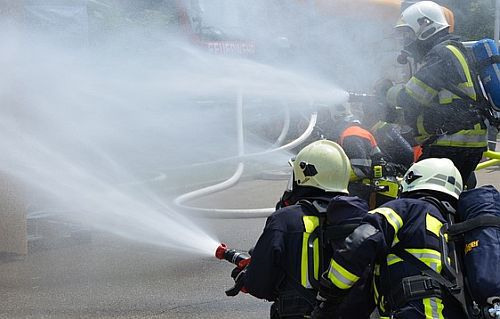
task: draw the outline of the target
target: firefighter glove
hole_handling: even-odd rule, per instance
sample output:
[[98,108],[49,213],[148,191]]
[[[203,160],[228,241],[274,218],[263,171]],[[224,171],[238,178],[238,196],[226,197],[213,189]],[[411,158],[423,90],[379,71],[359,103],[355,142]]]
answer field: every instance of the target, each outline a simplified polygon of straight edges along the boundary
[[335,303],[333,303],[323,297],[322,297],[320,293],[318,293],[317,300],[318,303],[315,308],[311,314],[311,318],[314,319],[326,319],[337,318],[338,316],[338,312],[339,304]]
[[404,84],[397,84],[388,89],[386,95],[386,99],[388,106],[393,108],[397,108],[398,106],[397,100],[400,92],[404,89]]
[[386,78],[382,78],[377,81],[374,85],[373,90],[374,94],[379,102],[385,103],[386,99],[387,92],[394,84],[392,81]]

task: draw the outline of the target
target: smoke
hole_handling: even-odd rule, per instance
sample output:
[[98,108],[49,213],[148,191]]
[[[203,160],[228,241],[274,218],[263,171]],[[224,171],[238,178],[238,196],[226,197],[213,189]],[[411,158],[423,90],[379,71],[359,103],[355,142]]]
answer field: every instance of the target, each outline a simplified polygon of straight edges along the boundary
[[[233,30],[231,37],[243,36],[255,42],[256,52],[252,58],[211,54],[198,43],[188,42],[184,36],[152,28],[145,37],[144,26],[136,30],[133,25],[110,32],[91,45],[75,45],[75,41],[60,41],[64,28],[58,27],[57,32],[41,29],[3,27],[0,36],[0,61],[2,72],[0,83],[0,170],[24,184],[30,204],[42,211],[55,212],[69,219],[134,240],[196,253],[213,254],[218,242],[170,202],[183,189],[192,189],[194,185],[215,181],[224,176],[230,176],[238,161],[236,102],[239,94],[243,95],[245,114],[245,148],[249,153],[267,150],[273,142],[261,134],[262,128],[279,126],[283,120],[281,110],[285,104],[294,116],[311,113],[315,103],[336,104],[346,100],[344,84],[365,82],[376,74],[367,66],[373,66],[362,45],[351,46],[357,41],[346,28],[337,28],[338,23],[311,11],[301,17],[299,5],[283,6],[273,2],[270,9],[265,2],[234,2],[226,8],[228,20],[214,18],[217,6],[205,0],[200,10],[208,23],[222,22],[217,27]],[[290,154],[282,152],[257,159],[263,168],[285,164]],[[277,45],[273,40],[285,38],[285,47]],[[371,29],[366,25],[363,32]]]

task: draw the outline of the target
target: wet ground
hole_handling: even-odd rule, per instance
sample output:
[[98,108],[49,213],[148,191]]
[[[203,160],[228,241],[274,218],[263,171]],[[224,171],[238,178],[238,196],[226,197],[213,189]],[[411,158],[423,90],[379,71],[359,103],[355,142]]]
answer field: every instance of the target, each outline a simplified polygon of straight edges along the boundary
[[[211,257],[202,257],[123,240],[108,234],[95,232],[90,243],[74,244],[35,251],[26,256],[0,259],[0,318],[264,318],[268,316],[269,303],[241,294],[235,297],[226,297],[223,290],[233,284],[229,275],[232,268],[230,264]],[[286,180],[258,180],[243,182],[229,190],[197,201],[198,205],[210,207],[272,207],[286,186]],[[245,219],[241,220],[204,220],[200,222],[221,240],[236,248],[249,248],[254,244],[264,225],[264,219]],[[500,166],[478,172],[479,185],[492,184],[500,189]]]

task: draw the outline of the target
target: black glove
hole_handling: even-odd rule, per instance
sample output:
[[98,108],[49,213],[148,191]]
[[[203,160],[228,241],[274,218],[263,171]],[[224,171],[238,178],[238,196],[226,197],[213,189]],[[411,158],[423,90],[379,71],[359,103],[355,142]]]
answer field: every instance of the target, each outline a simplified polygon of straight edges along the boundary
[[351,289],[344,290],[334,287],[332,283],[327,279],[325,277],[325,272],[321,277],[319,291],[316,298],[317,300],[317,305],[311,314],[311,318],[316,319],[322,319],[333,318],[335,319],[339,317],[339,308],[341,304]]
[[324,298],[319,294],[318,293],[317,299],[318,303],[317,305],[311,314],[311,319],[334,319],[338,317],[338,312],[339,304],[334,304],[330,303]]
[[231,274],[231,278],[236,281],[236,279],[240,273],[242,271],[247,268],[240,269],[242,268],[236,267],[232,270]]
[[231,277],[234,279],[235,283],[233,287],[225,291],[226,295],[229,296],[235,296],[241,291],[242,291],[246,292],[244,288],[245,278],[247,267],[241,269],[237,267],[233,269],[231,273]]
[[373,90],[378,102],[383,103],[385,104],[387,92],[394,84],[391,80],[384,78],[382,78],[377,81],[374,85]]

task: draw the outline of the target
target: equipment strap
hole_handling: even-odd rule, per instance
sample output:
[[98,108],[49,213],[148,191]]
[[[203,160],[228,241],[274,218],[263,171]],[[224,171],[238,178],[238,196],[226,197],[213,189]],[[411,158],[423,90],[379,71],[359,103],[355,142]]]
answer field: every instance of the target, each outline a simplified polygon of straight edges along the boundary
[[439,283],[451,293],[454,294],[458,293],[460,291],[460,287],[453,283],[431,268],[422,261],[416,257],[412,254],[408,252],[398,245],[396,245],[390,250],[399,257],[414,266],[422,273],[428,276]]
[[500,63],[500,55],[492,55],[492,56],[487,58],[476,64],[476,67],[481,71],[486,67],[493,64],[498,63]]
[[297,202],[297,204],[303,207],[315,216],[320,216],[320,214],[325,214],[326,212],[326,207],[320,205],[317,200],[313,200],[312,202],[306,199],[302,199]]
[[456,237],[477,228],[484,227],[495,227],[500,228],[500,217],[488,214],[476,217],[463,222],[457,223],[449,226],[447,234],[452,237]]
[[[362,218],[351,218],[348,223],[340,225],[321,225],[321,234],[320,236],[323,240],[322,244],[324,245],[339,240],[343,240],[347,237],[360,225]],[[296,203],[300,205],[313,214],[313,215],[318,216],[326,213],[326,209],[317,203],[317,201],[310,202],[309,200],[303,199]]]

